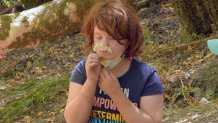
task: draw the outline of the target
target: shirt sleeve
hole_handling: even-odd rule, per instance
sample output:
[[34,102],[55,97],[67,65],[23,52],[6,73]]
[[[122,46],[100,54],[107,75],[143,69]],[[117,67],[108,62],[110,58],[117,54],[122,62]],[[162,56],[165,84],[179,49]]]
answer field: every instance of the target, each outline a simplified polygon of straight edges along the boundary
[[154,71],[148,78],[146,83],[142,92],[142,95],[140,96],[146,96],[159,94],[163,94],[163,89],[160,78],[159,77],[156,71]]
[[73,82],[83,85],[86,79],[85,65],[86,59],[84,59],[80,61],[75,67],[71,74],[69,81],[72,82]]

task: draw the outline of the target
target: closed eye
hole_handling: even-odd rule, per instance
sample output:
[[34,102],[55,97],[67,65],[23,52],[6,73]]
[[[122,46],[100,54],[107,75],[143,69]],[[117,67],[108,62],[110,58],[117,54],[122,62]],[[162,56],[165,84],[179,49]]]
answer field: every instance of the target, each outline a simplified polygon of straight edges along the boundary
[[115,38],[109,37],[108,38],[109,40],[113,40]]
[[114,41],[117,40],[112,37],[108,37],[107,39],[111,41]]
[[101,39],[103,37],[99,36],[95,36],[95,39]]

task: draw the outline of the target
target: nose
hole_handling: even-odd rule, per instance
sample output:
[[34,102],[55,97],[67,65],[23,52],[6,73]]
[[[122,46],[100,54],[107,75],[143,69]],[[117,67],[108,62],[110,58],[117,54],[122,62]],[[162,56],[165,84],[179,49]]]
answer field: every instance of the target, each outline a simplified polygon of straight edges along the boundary
[[107,38],[103,38],[101,42],[103,46],[109,46],[109,43]]

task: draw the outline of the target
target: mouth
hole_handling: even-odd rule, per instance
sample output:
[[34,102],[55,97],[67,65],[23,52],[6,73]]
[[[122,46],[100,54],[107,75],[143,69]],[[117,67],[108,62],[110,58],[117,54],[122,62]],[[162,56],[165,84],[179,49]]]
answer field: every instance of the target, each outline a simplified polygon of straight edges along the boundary
[[99,54],[106,55],[112,54],[107,51],[99,51]]

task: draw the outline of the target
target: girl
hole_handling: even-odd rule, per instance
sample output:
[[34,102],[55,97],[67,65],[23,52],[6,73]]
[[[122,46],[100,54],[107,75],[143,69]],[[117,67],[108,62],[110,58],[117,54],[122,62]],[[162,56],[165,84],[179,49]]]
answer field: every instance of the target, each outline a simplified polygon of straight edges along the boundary
[[[144,39],[140,21],[135,11],[125,1],[119,0],[107,0],[106,2],[102,2],[94,6],[89,12],[84,21],[82,31],[87,39],[84,49],[86,51],[91,51],[87,57],[80,61],[72,72],[70,80],[69,94],[64,114],[67,123],[126,123],[158,123],[162,121],[163,105],[163,91],[161,83],[156,71],[146,64],[138,61],[134,57],[138,55],[141,51],[141,47]],[[109,65],[113,61],[113,65],[108,67],[101,64],[106,60]],[[100,47],[98,46],[106,48],[97,49]]]

